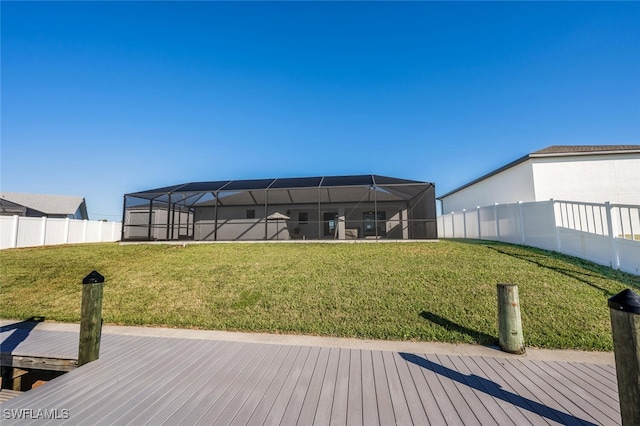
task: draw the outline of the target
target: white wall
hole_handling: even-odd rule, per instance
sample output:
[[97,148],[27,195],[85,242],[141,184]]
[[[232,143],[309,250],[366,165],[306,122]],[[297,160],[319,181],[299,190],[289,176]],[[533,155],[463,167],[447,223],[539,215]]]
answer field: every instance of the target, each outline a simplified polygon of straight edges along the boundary
[[537,201],[552,199],[600,203],[607,201],[618,204],[640,204],[640,154],[627,154],[623,155],[596,155],[555,158],[533,158],[533,173],[535,185],[535,197]]
[[40,218],[13,216],[0,216],[0,249],[74,243],[101,242],[112,242],[120,240],[121,232],[121,223],[70,219],[52,218],[44,217]]
[[442,200],[443,204],[442,214],[446,214],[455,211],[460,211],[463,209],[471,210],[479,206],[484,206],[495,203],[501,204],[522,201],[535,201],[532,166],[530,159],[495,175],[481,181],[469,187],[459,191],[449,196]]

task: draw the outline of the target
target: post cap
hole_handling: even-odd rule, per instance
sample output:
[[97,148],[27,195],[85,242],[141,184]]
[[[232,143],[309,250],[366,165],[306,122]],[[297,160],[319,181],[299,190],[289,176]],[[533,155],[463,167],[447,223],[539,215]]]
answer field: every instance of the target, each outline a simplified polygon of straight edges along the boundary
[[627,312],[635,314],[640,314],[640,296],[629,289],[626,289],[621,292],[615,295],[608,299],[608,305],[610,309],[613,309]]
[[85,284],[103,283],[104,281],[104,277],[96,271],[94,270],[83,279],[82,283]]

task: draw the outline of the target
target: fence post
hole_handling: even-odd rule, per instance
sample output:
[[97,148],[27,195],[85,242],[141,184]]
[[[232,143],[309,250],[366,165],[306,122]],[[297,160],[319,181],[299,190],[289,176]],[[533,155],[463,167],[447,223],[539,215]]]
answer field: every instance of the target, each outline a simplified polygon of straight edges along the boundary
[[46,241],[46,234],[47,218],[46,216],[42,216],[41,231],[40,245],[44,246]]
[[495,203],[494,206],[495,225],[496,231],[496,240],[499,241],[500,241],[500,230],[499,226],[498,209],[498,203]]
[[455,220],[454,213],[452,210],[451,214],[452,230],[452,237],[450,238],[455,238]]
[[70,222],[70,218],[68,216],[65,220],[64,239],[64,244],[67,244],[69,239]]
[[83,279],[81,318],[79,342],[78,362],[78,366],[86,364],[99,358],[102,321],[102,305],[104,277],[95,271],[93,271]]
[[[555,233],[556,243],[556,250],[557,252],[561,252],[561,241],[560,232],[557,221],[556,206],[556,200],[555,202],[553,198],[551,199],[550,200],[552,209],[553,219],[553,224]],[[559,206],[560,210],[560,215],[562,214],[561,210],[561,206]]]
[[88,220],[86,219],[84,219],[83,222],[83,230],[82,243],[86,243],[87,229],[88,224]]
[[521,355],[525,354],[525,350],[520,311],[520,306],[518,294],[518,287],[514,284],[497,284],[498,294],[498,311],[499,333],[499,345],[502,350],[509,353]]
[[619,261],[619,257],[617,248],[616,233],[613,223],[612,214],[613,208],[608,200],[605,204],[605,207],[607,224],[611,246],[611,258],[610,263],[611,267],[618,270],[620,266]]
[[463,236],[466,240],[467,236],[466,221],[466,209],[463,209],[462,213],[463,215]]
[[522,245],[525,245],[526,241],[524,225],[524,216],[523,212],[522,201],[518,201],[519,215],[520,230],[521,236],[521,241]]
[[610,309],[611,323],[613,336],[620,409],[623,426],[634,425],[640,425],[640,296],[629,289],[627,289],[608,299],[608,305]]
[[12,237],[11,248],[16,248],[18,243],[18,239],[19,225],[20,216],[16,215],[13,216],[14,221],[13,222],[12,233]]
[[482,239],[481,228],[480,206],[477,206],[477,218],[478,218],[477,222],[478,228],[478,239],[480,240]]

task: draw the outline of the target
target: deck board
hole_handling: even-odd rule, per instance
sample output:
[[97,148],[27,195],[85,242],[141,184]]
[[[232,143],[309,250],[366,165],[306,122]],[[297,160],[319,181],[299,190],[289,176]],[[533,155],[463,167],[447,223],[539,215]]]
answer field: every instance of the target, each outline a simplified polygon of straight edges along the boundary
[[[619,409],[614,366],[571,362],[533,361],[526,358],[502,358],[428,354],[342,348],[268,344],[164,337],[145,337],[103,334],[100,359],[65,374],[40,387],[2,403],[2,410],[67,409],[71,417],[64,424],[233,425],[273,424],[362,425],[416,424],[451,425],[523,424],[540,425],[553,424],[614,425],[619,423]],[[72,355],[77,351],[77,333],[33,330],[12,335],[15,330],[2,331],[2,346],[22,355],[57,354]],[[14,420],[4,418],[3,425],[56,423],[40,419]]]

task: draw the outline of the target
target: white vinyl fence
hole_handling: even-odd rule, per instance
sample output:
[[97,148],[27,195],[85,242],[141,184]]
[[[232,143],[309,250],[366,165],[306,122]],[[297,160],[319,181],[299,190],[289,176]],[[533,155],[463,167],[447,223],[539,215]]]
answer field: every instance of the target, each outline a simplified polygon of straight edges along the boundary
[[112,242],[120,240],[122,224],[118,222],[107,222],[44,217],[40,218],[15,216],[0,216],[0,249],[49,245],[97,242]]
[[440,238],[463,238],[493,240],[547,249],[578,257],[630,273],[640,275],[640,205],[603,204],[550,200],[551,201],[495,205],[445,214],[438,217],[438,234]]

